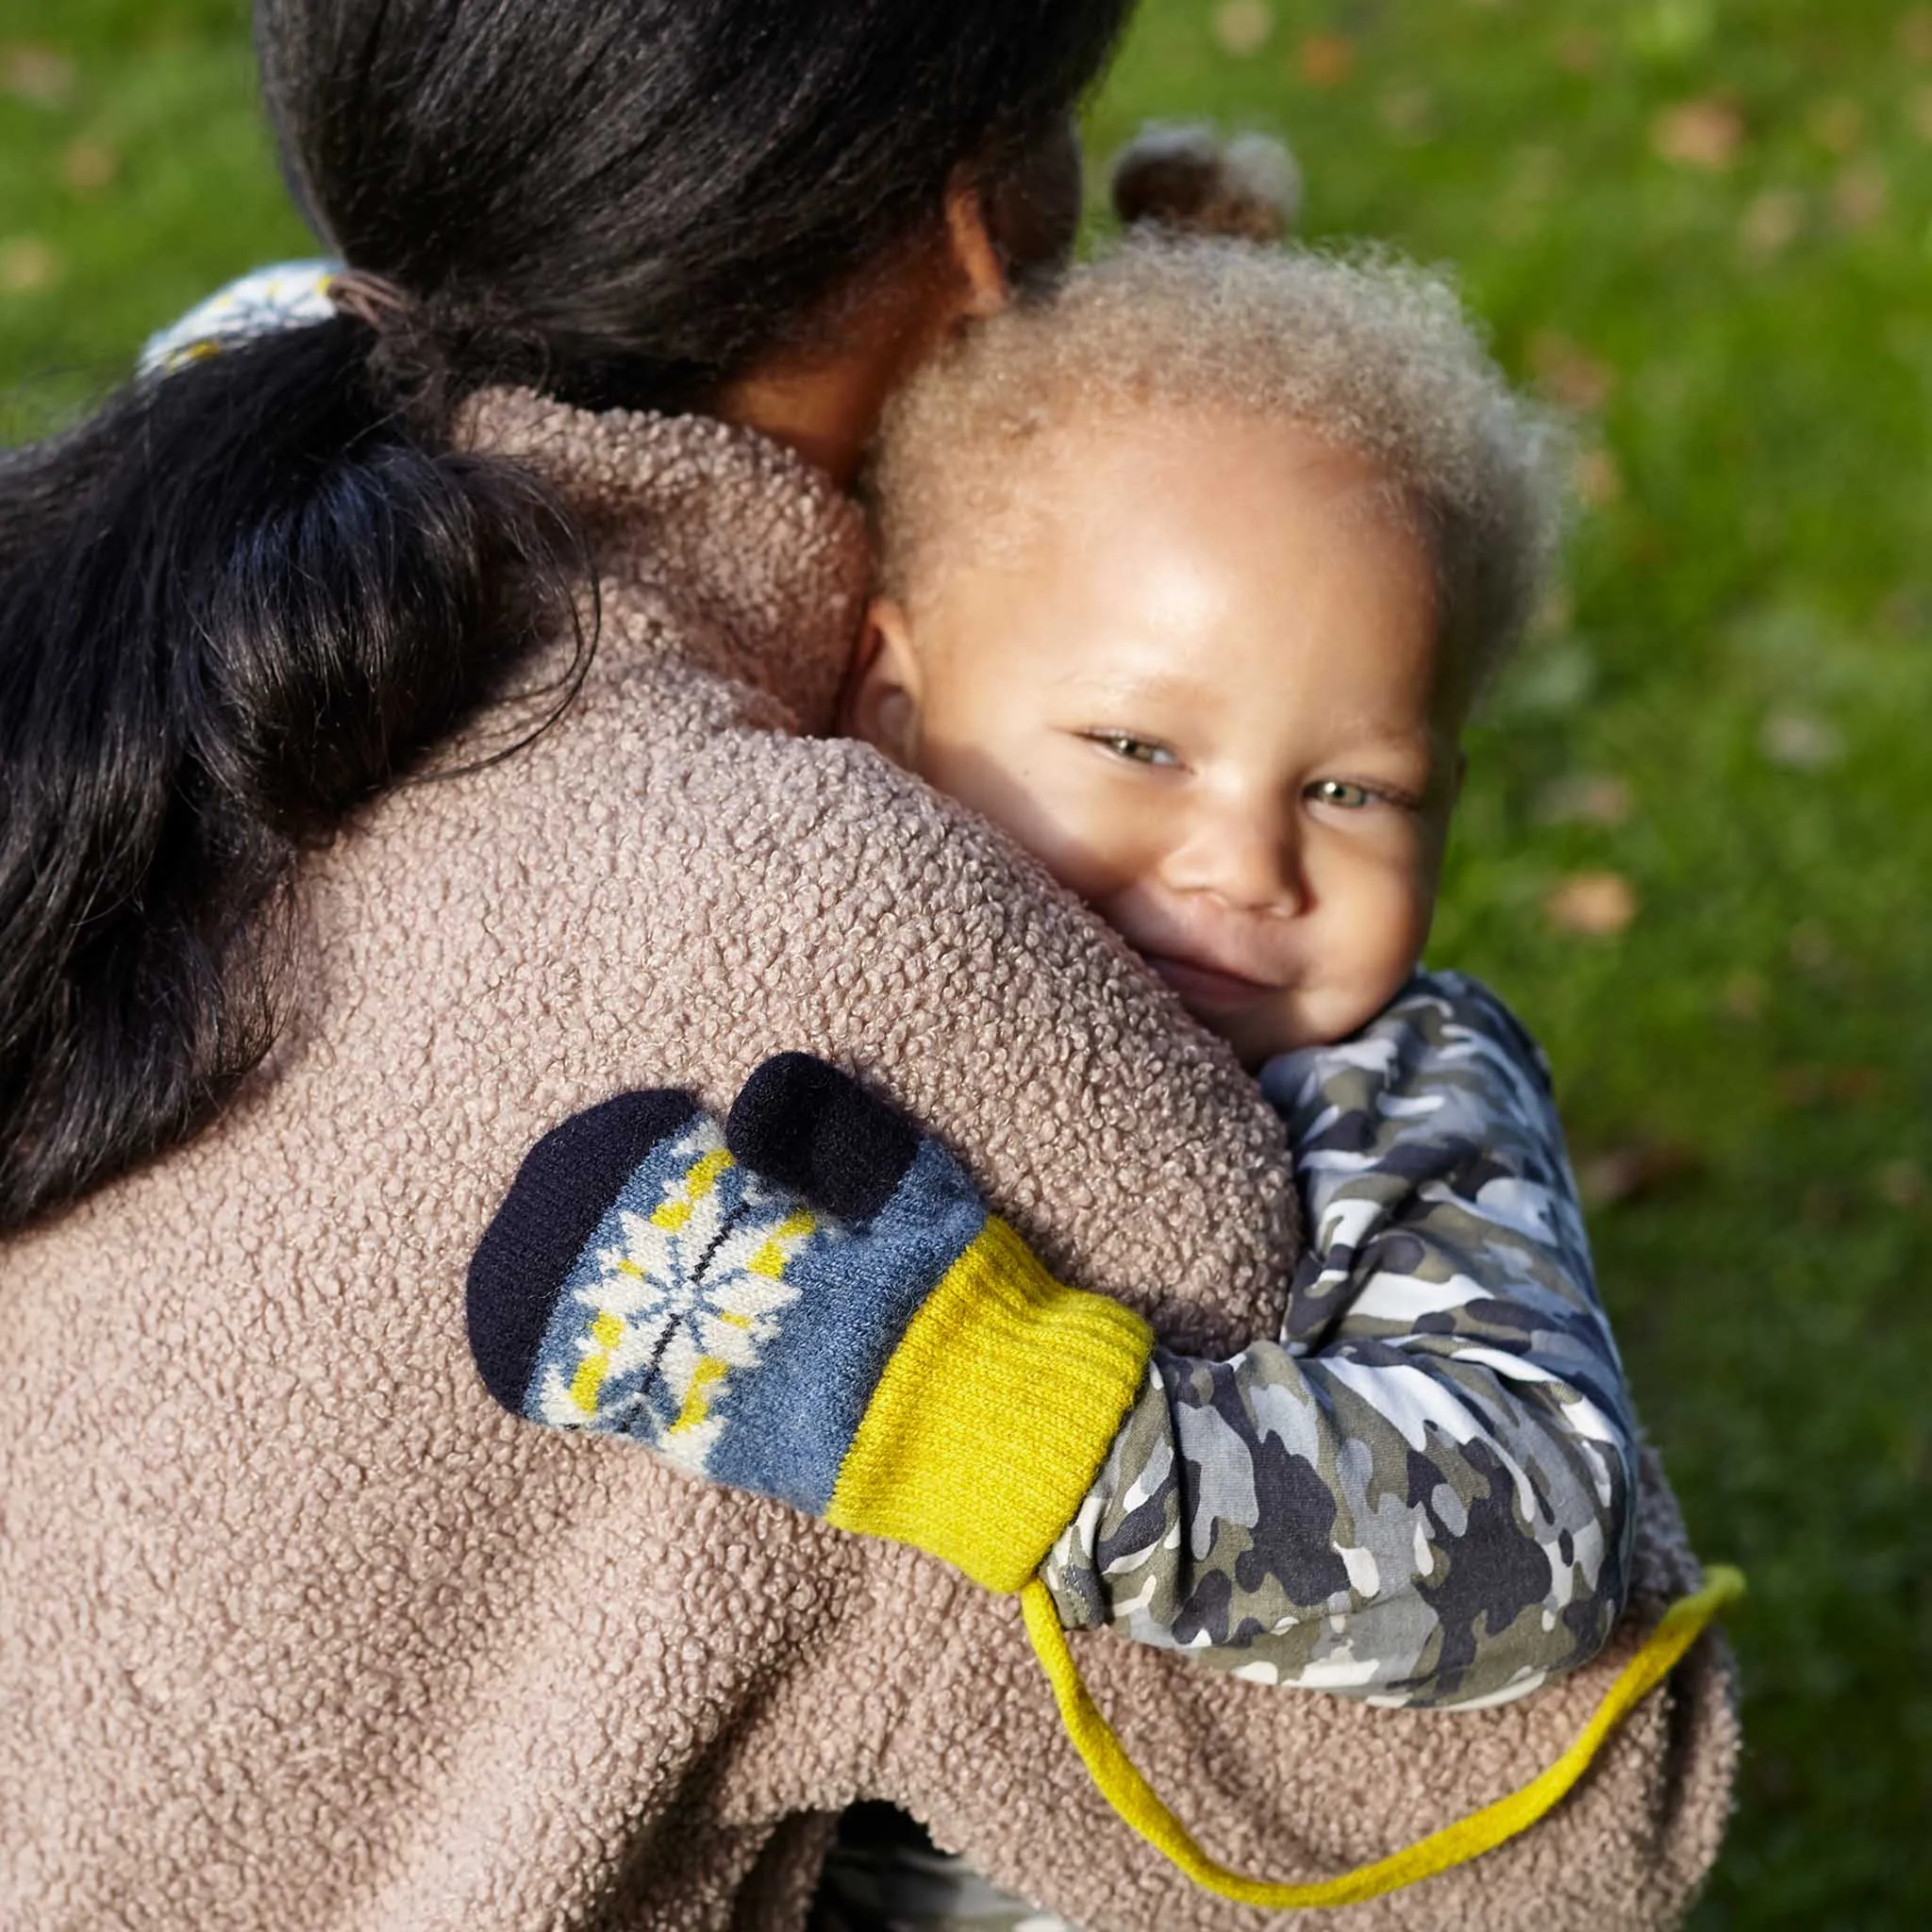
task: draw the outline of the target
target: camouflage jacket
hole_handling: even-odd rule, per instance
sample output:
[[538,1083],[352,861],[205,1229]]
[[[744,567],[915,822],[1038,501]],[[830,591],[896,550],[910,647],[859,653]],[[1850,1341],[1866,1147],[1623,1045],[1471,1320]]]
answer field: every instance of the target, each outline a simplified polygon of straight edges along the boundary
[[1261,1680],[1360,1695],[1377,1703],[1442,1705],[1518,1695],[1595,1654],[1622,1611],[1635,1531],[1636,1434],[1616,1348],[1597,1298],[1576,1196],[1539,1049],[1494,997],[1460,974],[1422,974],[1359,1035],[1271,1060],[1260,1079],[1287,1124],[1297,1161],[1309,1239],[1282,1336],[1221,1363],[1155,1351],[1147,1387],[1042,1573],[1067,1625],[1105,1625]]

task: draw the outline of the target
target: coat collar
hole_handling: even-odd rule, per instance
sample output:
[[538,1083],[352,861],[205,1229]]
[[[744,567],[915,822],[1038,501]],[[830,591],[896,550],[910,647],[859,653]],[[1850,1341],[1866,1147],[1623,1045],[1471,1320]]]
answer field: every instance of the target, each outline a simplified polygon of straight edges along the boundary
[[828,731],[870,585],[870,560],[861,514],[831,479],[781,444],[708,417],[583,411],[523,390],[484,391],[465,407],[457,440],[473,451],[519,460],[558,493],[588,533],[598,575],[602,620],[596,678],[633,661],[638,651],[666,650],[779,700],[798,730]]

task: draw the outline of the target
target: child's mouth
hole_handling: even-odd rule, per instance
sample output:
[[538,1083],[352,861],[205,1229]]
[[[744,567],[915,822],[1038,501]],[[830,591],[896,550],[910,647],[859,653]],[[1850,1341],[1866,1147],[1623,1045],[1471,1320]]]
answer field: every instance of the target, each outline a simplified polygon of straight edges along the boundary
[[1189,1007],[1227,1012],[1248,1007],[1280,990],[1273,986],[1192,959],[1152,952],[1142,953],[1149,966],[1167,982]]

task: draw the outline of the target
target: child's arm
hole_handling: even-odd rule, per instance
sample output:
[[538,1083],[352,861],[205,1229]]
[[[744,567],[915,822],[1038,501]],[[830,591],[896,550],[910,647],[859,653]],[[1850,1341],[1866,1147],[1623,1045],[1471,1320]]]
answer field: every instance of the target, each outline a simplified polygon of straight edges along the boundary
[[553,1426],[627,1435],[708,1479],[770,1495],[844,1528],[914,1543],[993,1590],[1017,1590],[1041,1571],[1061,1616],[1293,1681],[1407,1702],[1449,1702],[1520,1690],[1594,1653],[1622,1607],[1632,1517],[1634,1446],[1616,1354],[1594,1297],[1569,1175],[1534,1048],[1488,995],[1449,977],[1419,983],[1356,1041],[1274,1066],[1309,1174],[1315,1244],[1285,1343],[1260,1342],[1226,1364],[1157,1354],[1145,1324],[1113,1300],[1055,1282],[941,1146],[835,1068],[799,1055],[766,1062],[745,1085],[724,1131],[686,1094],[625,1094],[562,1124],[534,1149],[475,1255],[468,1292],[472,1348],[489,1389],[511,1411]]
[[1262,1082],[1289,1123],[1307,1202],[1309,1241],[1282,1343],[1258,1343],[1226,1363],[1154,1353],[1147,1388],[1114,1441],[1106,1467],[1043,1569],[1065,1624],[1100,1624],[1270,1680],[1408,1703],[1459,1702],[1524,1690],[1594,1655],[1622,1611],[1634,1524],[1636,1442],[1619,1360],[1594,1291],[1580,1213],[1537,1049],[1493,997],[1459,975],[1424,975],[1356,1039],[1271,1062]]

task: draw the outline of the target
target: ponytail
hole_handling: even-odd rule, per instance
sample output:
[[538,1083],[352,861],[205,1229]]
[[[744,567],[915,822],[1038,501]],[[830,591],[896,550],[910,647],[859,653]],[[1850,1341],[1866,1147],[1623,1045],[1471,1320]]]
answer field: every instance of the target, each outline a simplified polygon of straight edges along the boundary
[[218,1108],[274,1042],[290,954],[290,886],[296,855],[407,773],[540,637],[575,622],[573,589],[587,575],[579,539],[563,508],[521,471],[451,450],[433,382],[397,383],[366,322],[343,316],[249,341],[126,391],[74,433],[0,458],[0,1228],[15,1226],[192,1131]]
[[815,350],[869,276],[938,222],[949,184],[969,166],[1016,242],[1033,195],[1042,247],[1072,223],[1064,151],[1043,175],[1031,165],[1106,60],[1132,0],[843,0],[826,8],[784,0],[254,0],[257,49],[286,175],[324,250],[360,274],[337,279],[335,316],[247,341],[135,386],[66,438],[0,458],[0,1228],[16,1226],[195,1130],[263,1058],[286,1004],[295,856],[409,771],[541,637],[565,635],[591,573],[581,533],[526,474],[451,446],[456,404],[488,385],[523,384],[585,408],[700,409],[760,360]]

